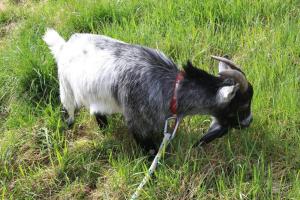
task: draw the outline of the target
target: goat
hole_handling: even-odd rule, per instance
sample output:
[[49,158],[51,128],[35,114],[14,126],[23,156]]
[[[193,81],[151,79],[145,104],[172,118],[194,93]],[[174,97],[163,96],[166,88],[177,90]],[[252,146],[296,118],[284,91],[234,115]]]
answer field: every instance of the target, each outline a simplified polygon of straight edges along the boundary
[[219,60],[219,75],[215,76],[208,73],[203,70],[193,66],[190,62],[183,66],[183,79],[178,83],[178,88],[174,92],[174,86],[176,78],[180,72],[175,63],[161,52],[144,46],[130,44],[102,35],[76,33],[72,35],[67,42],[53,29],[48,29],[43,38],[48,45],[57,63],[58,69],[59,86],[61,103],[68,113],[69,117],[67,121],[68,125],[72,125],[74,121],[74,115],[75,109],[83,106],[89,109],[91,115],[95,115],[97,121],[100,127],[107,126],[107,115],[115,113],[122,113],[129,130],[133,135],[136,141],[147,151],[156,151],[158,146],[156,139],[162,131],[165,120],[174,114],[169,107],[172,99],[176,91],[176,114],[181,117],[198,114],[211,115],[213,119],[208,132],[195,144],[204,144],[227,133],[230,128],[243,128],[249,126],[252,120],[251,103],[253,92],[252,86],[247,80],[245,75],[237,65],[227,58],[213,56],[214,59]]

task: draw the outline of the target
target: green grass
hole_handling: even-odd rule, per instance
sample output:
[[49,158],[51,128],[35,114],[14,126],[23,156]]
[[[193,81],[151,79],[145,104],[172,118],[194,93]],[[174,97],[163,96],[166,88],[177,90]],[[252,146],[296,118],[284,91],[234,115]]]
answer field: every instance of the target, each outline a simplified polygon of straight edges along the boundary
[[4,1],[5,9],[0,12],[0,195],[1,199],[127,199],[135,190],[150,164],[146,156],[129,135],[121,115],[116,115],[109,117],[110,127],[104,130],[99,130],[93,118],[84,109],[77,114],[74,128],[68,131],[61,117],[56,66],[47,46],[41,39],[46,27],[53,27],[67,39],[74,32],[87,32],[107,35],[131,43],[141,44],[162,50],[180,66],[189,58],[198,66],[216,74],[215,63],[210,58],[210,54],[219,55],[228,54],[242,66],[254,88],[253,110],[254,120],[250,128],[243,130],[233,130],[226,136],[200,149],[191,148],[193,144],[206,131],[209,124],[209,118],[201,116],[188,117],[181,125],[177,136],[171,145],[170,153],[164,158],[156,173],[156,177],[143,189],[142,199],[300,199],[300,42],[300,2],[295,0],[243,1],[239,0],[203,1],[196,0],[158,1],[79,1],[75,0],[59,1]]

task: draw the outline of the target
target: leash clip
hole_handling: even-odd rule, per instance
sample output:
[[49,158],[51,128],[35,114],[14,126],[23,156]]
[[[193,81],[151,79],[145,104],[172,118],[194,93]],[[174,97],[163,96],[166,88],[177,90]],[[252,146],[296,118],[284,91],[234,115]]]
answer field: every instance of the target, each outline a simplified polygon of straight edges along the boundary
[[[167,118],[165,122],[164,131],[164,135],[169,134],[170,139],[173,139],[174,138],[180,122],[181,121],[179,117],[175,116],[173,116],[168,118]],[[174,123],[173,125],[173,129],[171,133],[170,131],[169,133],[168,128],[170,128],[172,123]]]

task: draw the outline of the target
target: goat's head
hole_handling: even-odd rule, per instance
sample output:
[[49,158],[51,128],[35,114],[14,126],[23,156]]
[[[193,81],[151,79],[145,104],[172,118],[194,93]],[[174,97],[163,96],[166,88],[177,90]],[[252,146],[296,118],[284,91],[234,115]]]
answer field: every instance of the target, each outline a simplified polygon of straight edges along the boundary
[[214,139],[223,135],[227,133],[230,128],[244,128],[249,126],[252,121],[251,106],[251,102],[253,94],[253,89],[252,85],[248,82],[244,73],[235,63],[229,60],[227,56],[223,57],[213,56],[211,57],[219,61],[219,77],[224,80],[225,86],[220,89],[218,93],[218,100],[221,105],[213,114],[213,120],[207,133],[201,138],[200,143],[207,143]]

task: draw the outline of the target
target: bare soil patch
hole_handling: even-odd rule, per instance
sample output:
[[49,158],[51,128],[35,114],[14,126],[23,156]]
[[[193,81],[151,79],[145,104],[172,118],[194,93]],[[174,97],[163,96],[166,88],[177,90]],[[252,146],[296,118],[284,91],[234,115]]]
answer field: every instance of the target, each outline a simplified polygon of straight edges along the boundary
[[5,4],[4,3],[0,1],[0,11],[4,11],[6,8]]

